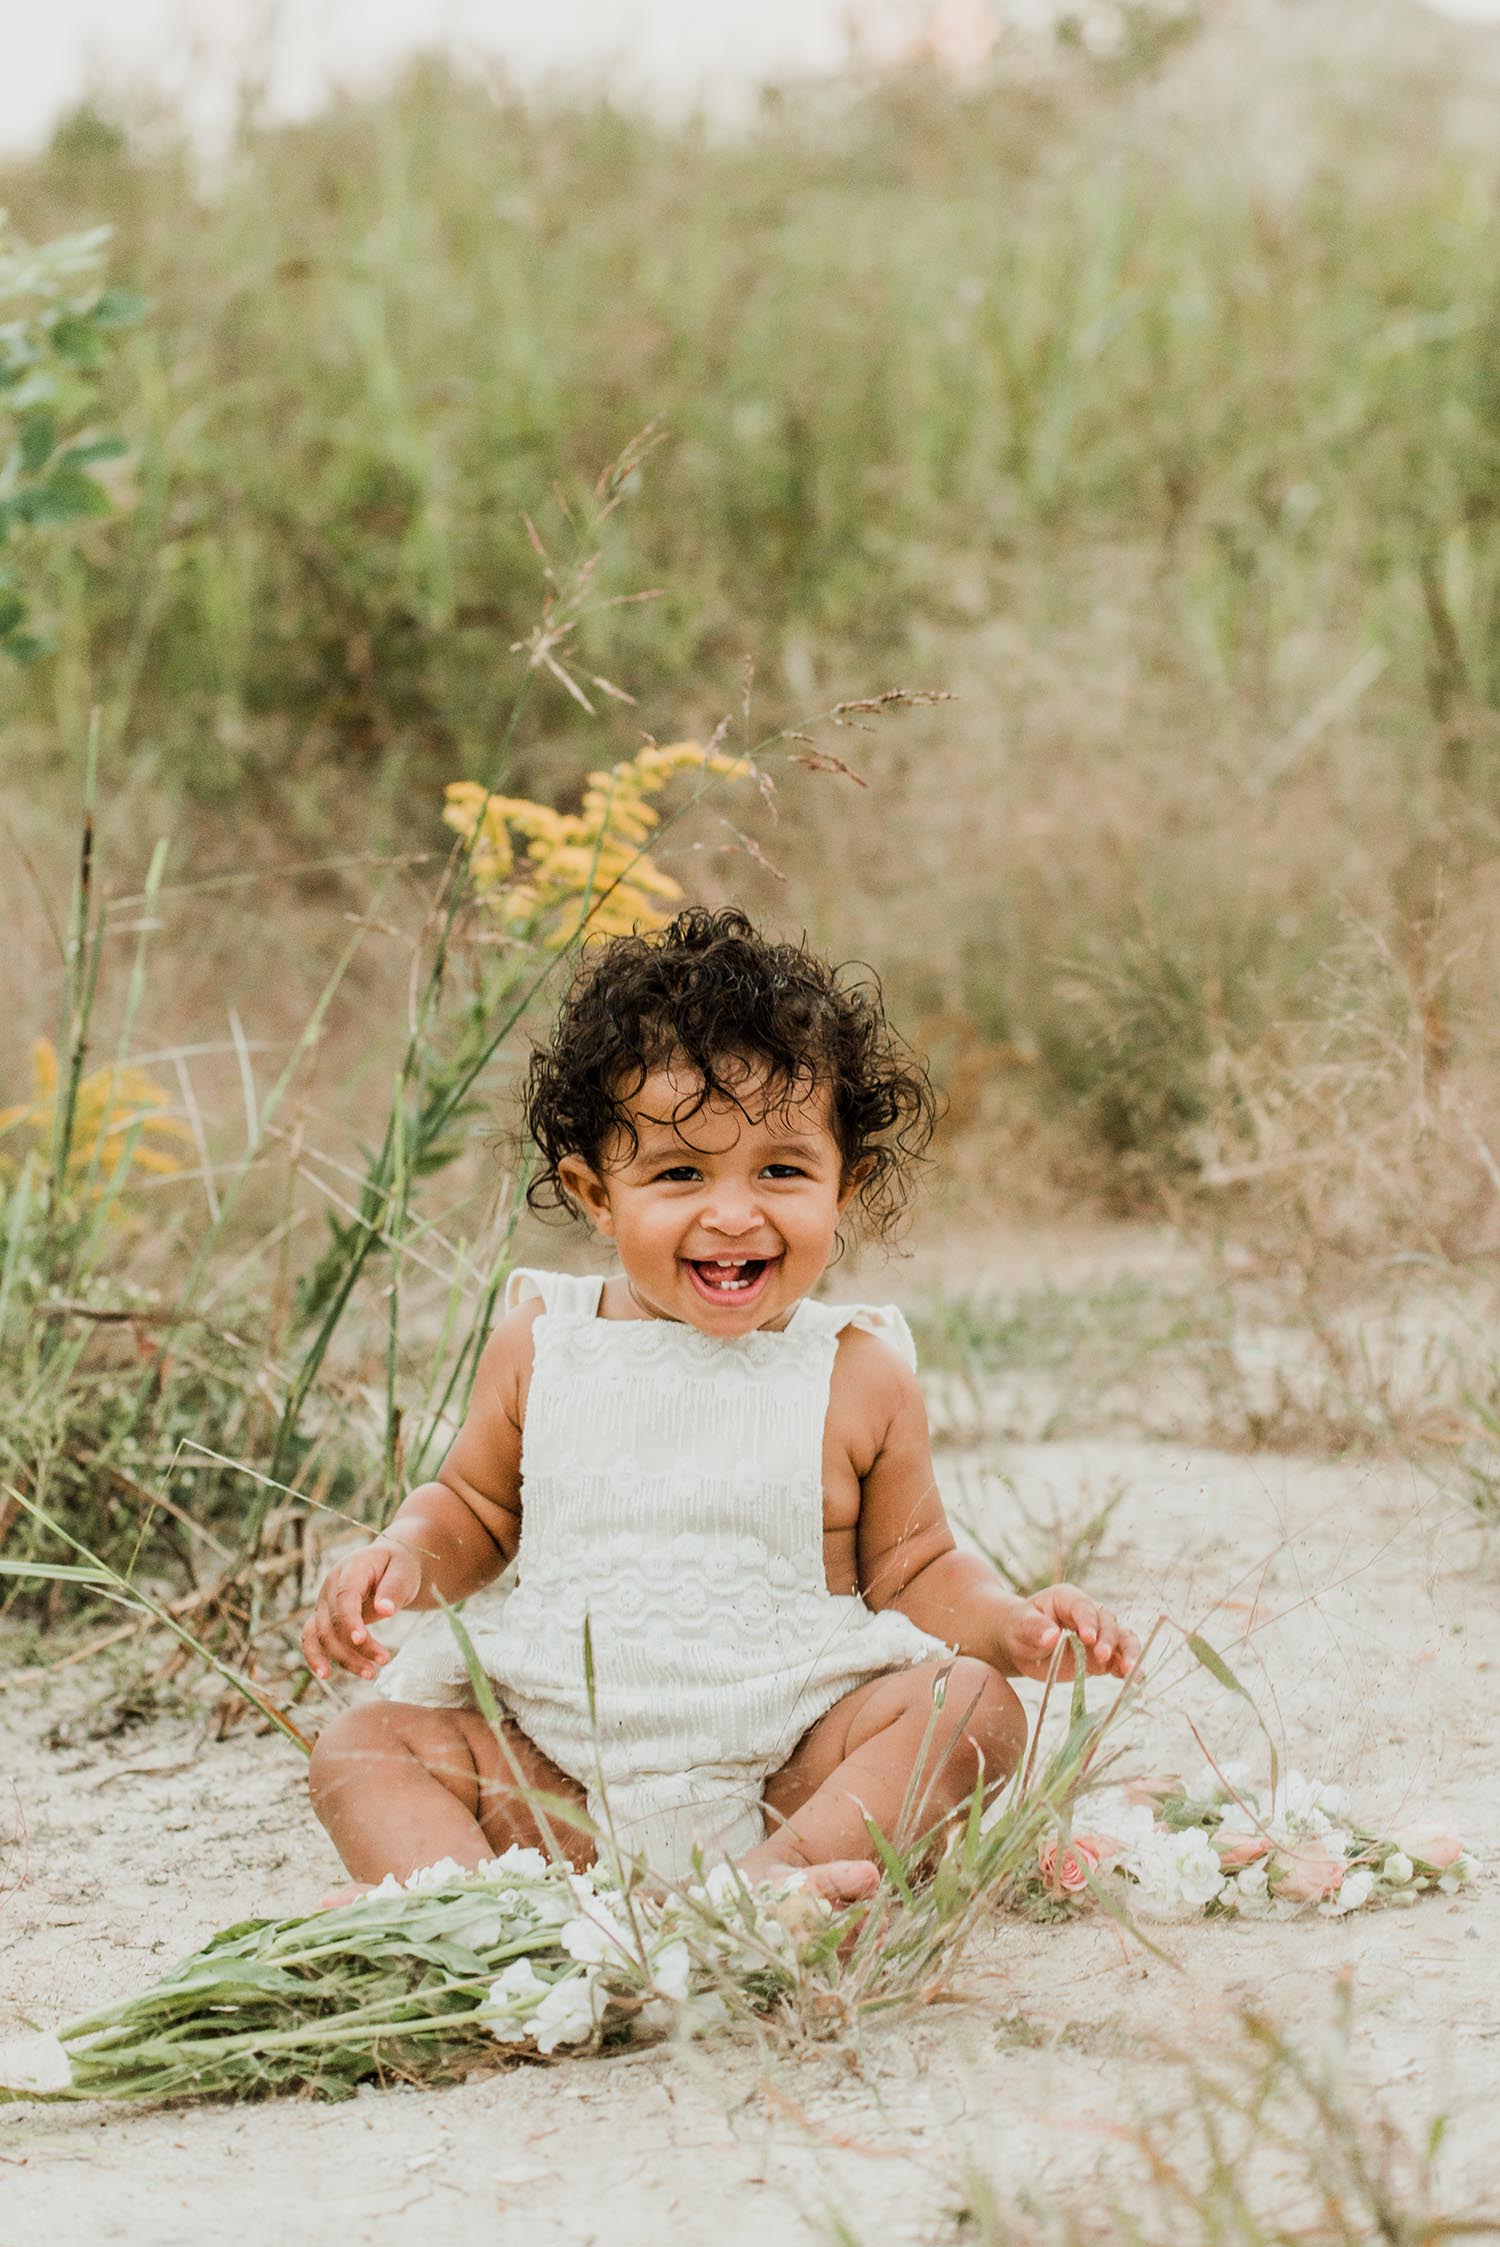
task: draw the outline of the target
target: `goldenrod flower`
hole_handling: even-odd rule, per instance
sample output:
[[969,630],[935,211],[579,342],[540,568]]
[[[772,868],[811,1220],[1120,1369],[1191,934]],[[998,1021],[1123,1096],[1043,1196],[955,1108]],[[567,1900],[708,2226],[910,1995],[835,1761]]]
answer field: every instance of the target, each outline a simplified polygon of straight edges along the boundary
[[663,926],[682,893],[679,885],[654,864],[642,847],[660,817],[647,799],[683,771],[699,771],[737,780],[750,774],[750,764],[689,740],[670,744],[648,744],[632,758],[589,774],[578,813],[561,813],[531,800],[489,795],[475,782],[451,783],[445,790],[444,820],[474,846],[469,867],[481,900],[517,935],[530,936],[556,950],[579,934],[612,935]]
[[[140,1133],[129,1153],[129,1167],[160,1174],[174,1174],[181,1166],[175,1155],[151,1142],[149,1136],[191,1138],[187,1127],[167,1112],[168,1094],[142,1071],[124,1067],[104,1067],[81,1079],[76,1092],[66,1167],[69,1181],[80,1182],[93,1170],[95,1195],[105,1192],[135,1132]],[[23,1128],[41,1144],[49,1144],[57,1128],[60,1071],[57,1052],[50,1040],[41,1037],[31,1047],[35,1099],[0,1111],[0,1133]]]

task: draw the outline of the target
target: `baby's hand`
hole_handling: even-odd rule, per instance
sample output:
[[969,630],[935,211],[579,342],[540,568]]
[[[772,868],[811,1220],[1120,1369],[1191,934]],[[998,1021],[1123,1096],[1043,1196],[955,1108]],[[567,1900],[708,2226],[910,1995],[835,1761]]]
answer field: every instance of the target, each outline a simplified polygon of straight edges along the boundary
[[315,1676],[326,1680],[332,1661],[364,1679],[374,1678],[376,1667],[389,1659],[389,1651],[372,1639],[367,1625],[377,1617],[386,1617],[414,1602],[422,1587],[421,1561],[405,1547],[382,1539],[337,1564],[323,1582],[314,1613],[303,1630],[301,1643],[305,1657]]
[[[1128,1677],[1139,1655],[1139,1644],[1134,1634],[1123,1627],[1111,1611],[1098,1606],[1074,1586],[1063,1584],[1047,1588],[1018,1603],[1003,1649],[1007,1666],[1017,1675],[1039,1678],[1047,1676],[1056,1644],[1064,1631],[1072,1631],[1084,1645],[1086,1674]],[[1070,1678],[1074,1672],[1071,1650],[1065,1657],[1059,1674]]]

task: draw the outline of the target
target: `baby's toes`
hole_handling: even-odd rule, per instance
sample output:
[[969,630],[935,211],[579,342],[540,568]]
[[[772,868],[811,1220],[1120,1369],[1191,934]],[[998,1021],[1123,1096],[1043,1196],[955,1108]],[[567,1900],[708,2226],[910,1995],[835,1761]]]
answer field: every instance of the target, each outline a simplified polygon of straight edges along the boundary
[[874,1895],[879,1885],[879,1870],[873,1862],[866,1860],[834,1860],[807,1867],[803,1884],[804,1890],[823,1897],[837,1908],[865,1900]]
[[320,1897],[315,1908],[319,1911],[335,1910],[356,1902],[372,1891],[373,1883],[353,1882],[330,1890]]

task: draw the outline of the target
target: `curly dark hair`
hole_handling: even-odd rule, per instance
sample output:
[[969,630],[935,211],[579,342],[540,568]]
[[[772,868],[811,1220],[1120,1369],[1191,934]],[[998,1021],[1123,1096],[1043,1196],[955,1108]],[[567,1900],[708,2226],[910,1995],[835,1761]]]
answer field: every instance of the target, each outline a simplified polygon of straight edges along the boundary
[[621,1133],[632,1153],[639,1140],[626,1105],[653,1071],[669,1063],[685,1064],[701,1082],[673,1119],[680,1124],[716,1097],[740,1104],[747,1062],[763,1075],[775,1109],[792,1105],[825,1085],[831,1094],[831,1124],[847,1173],[864,1164],[854,1203],[870,1233],[889,1241],[903,1219],[936,1119],[936,1099],[926,1069],[886,1021],[880,986],[873,975],[831,966],[800,945],[769,941],[736,909],[693,908],[656,933],[617,938],[583,952],[550,1043],[534,1050],[524,1093],[525,1120],[543,1161],[527,1192],[533,1209],[573,1207],[559,1176],[560,1161],[572,1154],[597,1167],[609,1140]]

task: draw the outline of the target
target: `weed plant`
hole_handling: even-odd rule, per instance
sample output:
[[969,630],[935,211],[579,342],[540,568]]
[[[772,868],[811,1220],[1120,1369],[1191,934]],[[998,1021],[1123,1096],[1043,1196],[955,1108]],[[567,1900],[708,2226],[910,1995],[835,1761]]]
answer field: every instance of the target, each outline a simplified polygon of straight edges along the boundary
[[[1442,2178],[1443,2119],[1415,2126],[1373,2101],[1358,2085],[1353,2051],[1354,1995],[1347,1979],[1336,1987],[1330,2018],[1316,2029],[1291,2032],[1249,2009],[1216,2038],[1212,2054],[1193,2046],[1152,2055],[1181,2085],[1173,2103],[1125,2123],[1101,2121],[1099,2170],[1086,2194],[1021,2188],[972,2158],[937,2238],[965,2247],[1097,2247],[1126,2240],[1141,2247],[1217,2247],[1230,2240],[1260,2247],[1368,2247],[1437,2247],[1437,2242],[1500,2236],[1500,2218],[1491,2207],[1456,2212]],[[832,2235],[858,2247],[847,2228]]]
[[[588,669],[651,682],[676,732],[696,726],[728,663],[756,648],[772,719],[903,645],[965,693],[884,767],[868,803],[792,791],[777,854],[816,931],[865,948],[936,1047],[971,1128],[1037,1114],[1069,1192],[1275,1213],[1286,1237],[1470,1255],[1495,1159],[1493,911],[1500,703],[1494,147],[1464,135],[1461,51],[1393,33],[1375,60],[1351,10],[1282,11],[1271,39],[1237,7],[1175,14],[1173,38],[956,84],[921,66],[771,95],[741,129],[641,115],[584,92],[534,95],[433,64],[295,127],[247,121],[209,174],[149,104],[78,115],[39,159],[6,167],[0,197],[32,240],[109,221],[118,277],[152,306],[110,371],[106,408],[133,444],[133,504],[52,551],[34,608],[60,649],[56,667],[0,683],[11,769],[43,777],[99,705],[107,757],[129,743],[137,808],[233,819],[249,859],[436,845],[439,784],[484,777],[507,701],[497,654],[528,630],[531,515],[654,416],[672,433],[636,506],[631,568],[664,588],[661,601],[588,617]],[[540,678],[508,785],[568,801],[590,721],[551,675]],[[1274,131],[1239,130],[1252,92],[1276,109]],[[307,917],[308,943],[332,967],[332,920]],[[787,911],[784,894],[752,870],[750,901]],[[609,540],[599,586],[620,589],[627,563]]]
[[[102,1595],[199,1650],[268,1712],[252,1681],[266,1636],[280,1637],[320,1571],[326,1533],[374,1524],[437,1464],[461,1417],[503,1287],[524,1199],[525,1154],[496,1182],[492,1140],[529,1026],[560,968],[591,934],[663,922],[680,889],[650,854],[708,791],[755,777],[767,797],[789,757],[850,769],[803,727],[755,733],[748,673],[739,710],[740,752],[726,753],[727,717],[709,742],[652,743],[590,775],[578,814],[497,792],[536,680],[546,676],[589,705],[579,677],[585,627],[595,607],[633,599],[600,591],[600,539],[652,448],[648,432],[597,478],[587,511],[562,506],[558,546],[527,525],[543,584],[540,615],[518,645],[513,698],[483,785],[457,785],[450,808],[460,833],[411,942],[408,1003],[378,1037],[390,1090],[354,1166],[318,1141],[305,1075],[363,932],[357,931],[269,1085],[235,1021],[244,1139],[233,1150],[222,1118],[203,1115],[181,1047],[171,1050],[183,1097],[172,1103],[135,1052],[140,1018],[149,1004],[165,845],[153,852],[123,983],[104,1012],[119,913],[100,872],[95,822],[102,726],[89,730],[81,843],[61,951],[58,1039],[39,1048],[37,1096],[0,1113],[0,1572],[10,1604]],[[936,697],[891,690],[807,720],[843,728]],[[101,1069],[87,1066],[111,1020],[115,1051]],[[147,1186],[175,1194],[146,1220],[141,1201]],[[603,677],[583,673],[597,693],[623,698]]]

